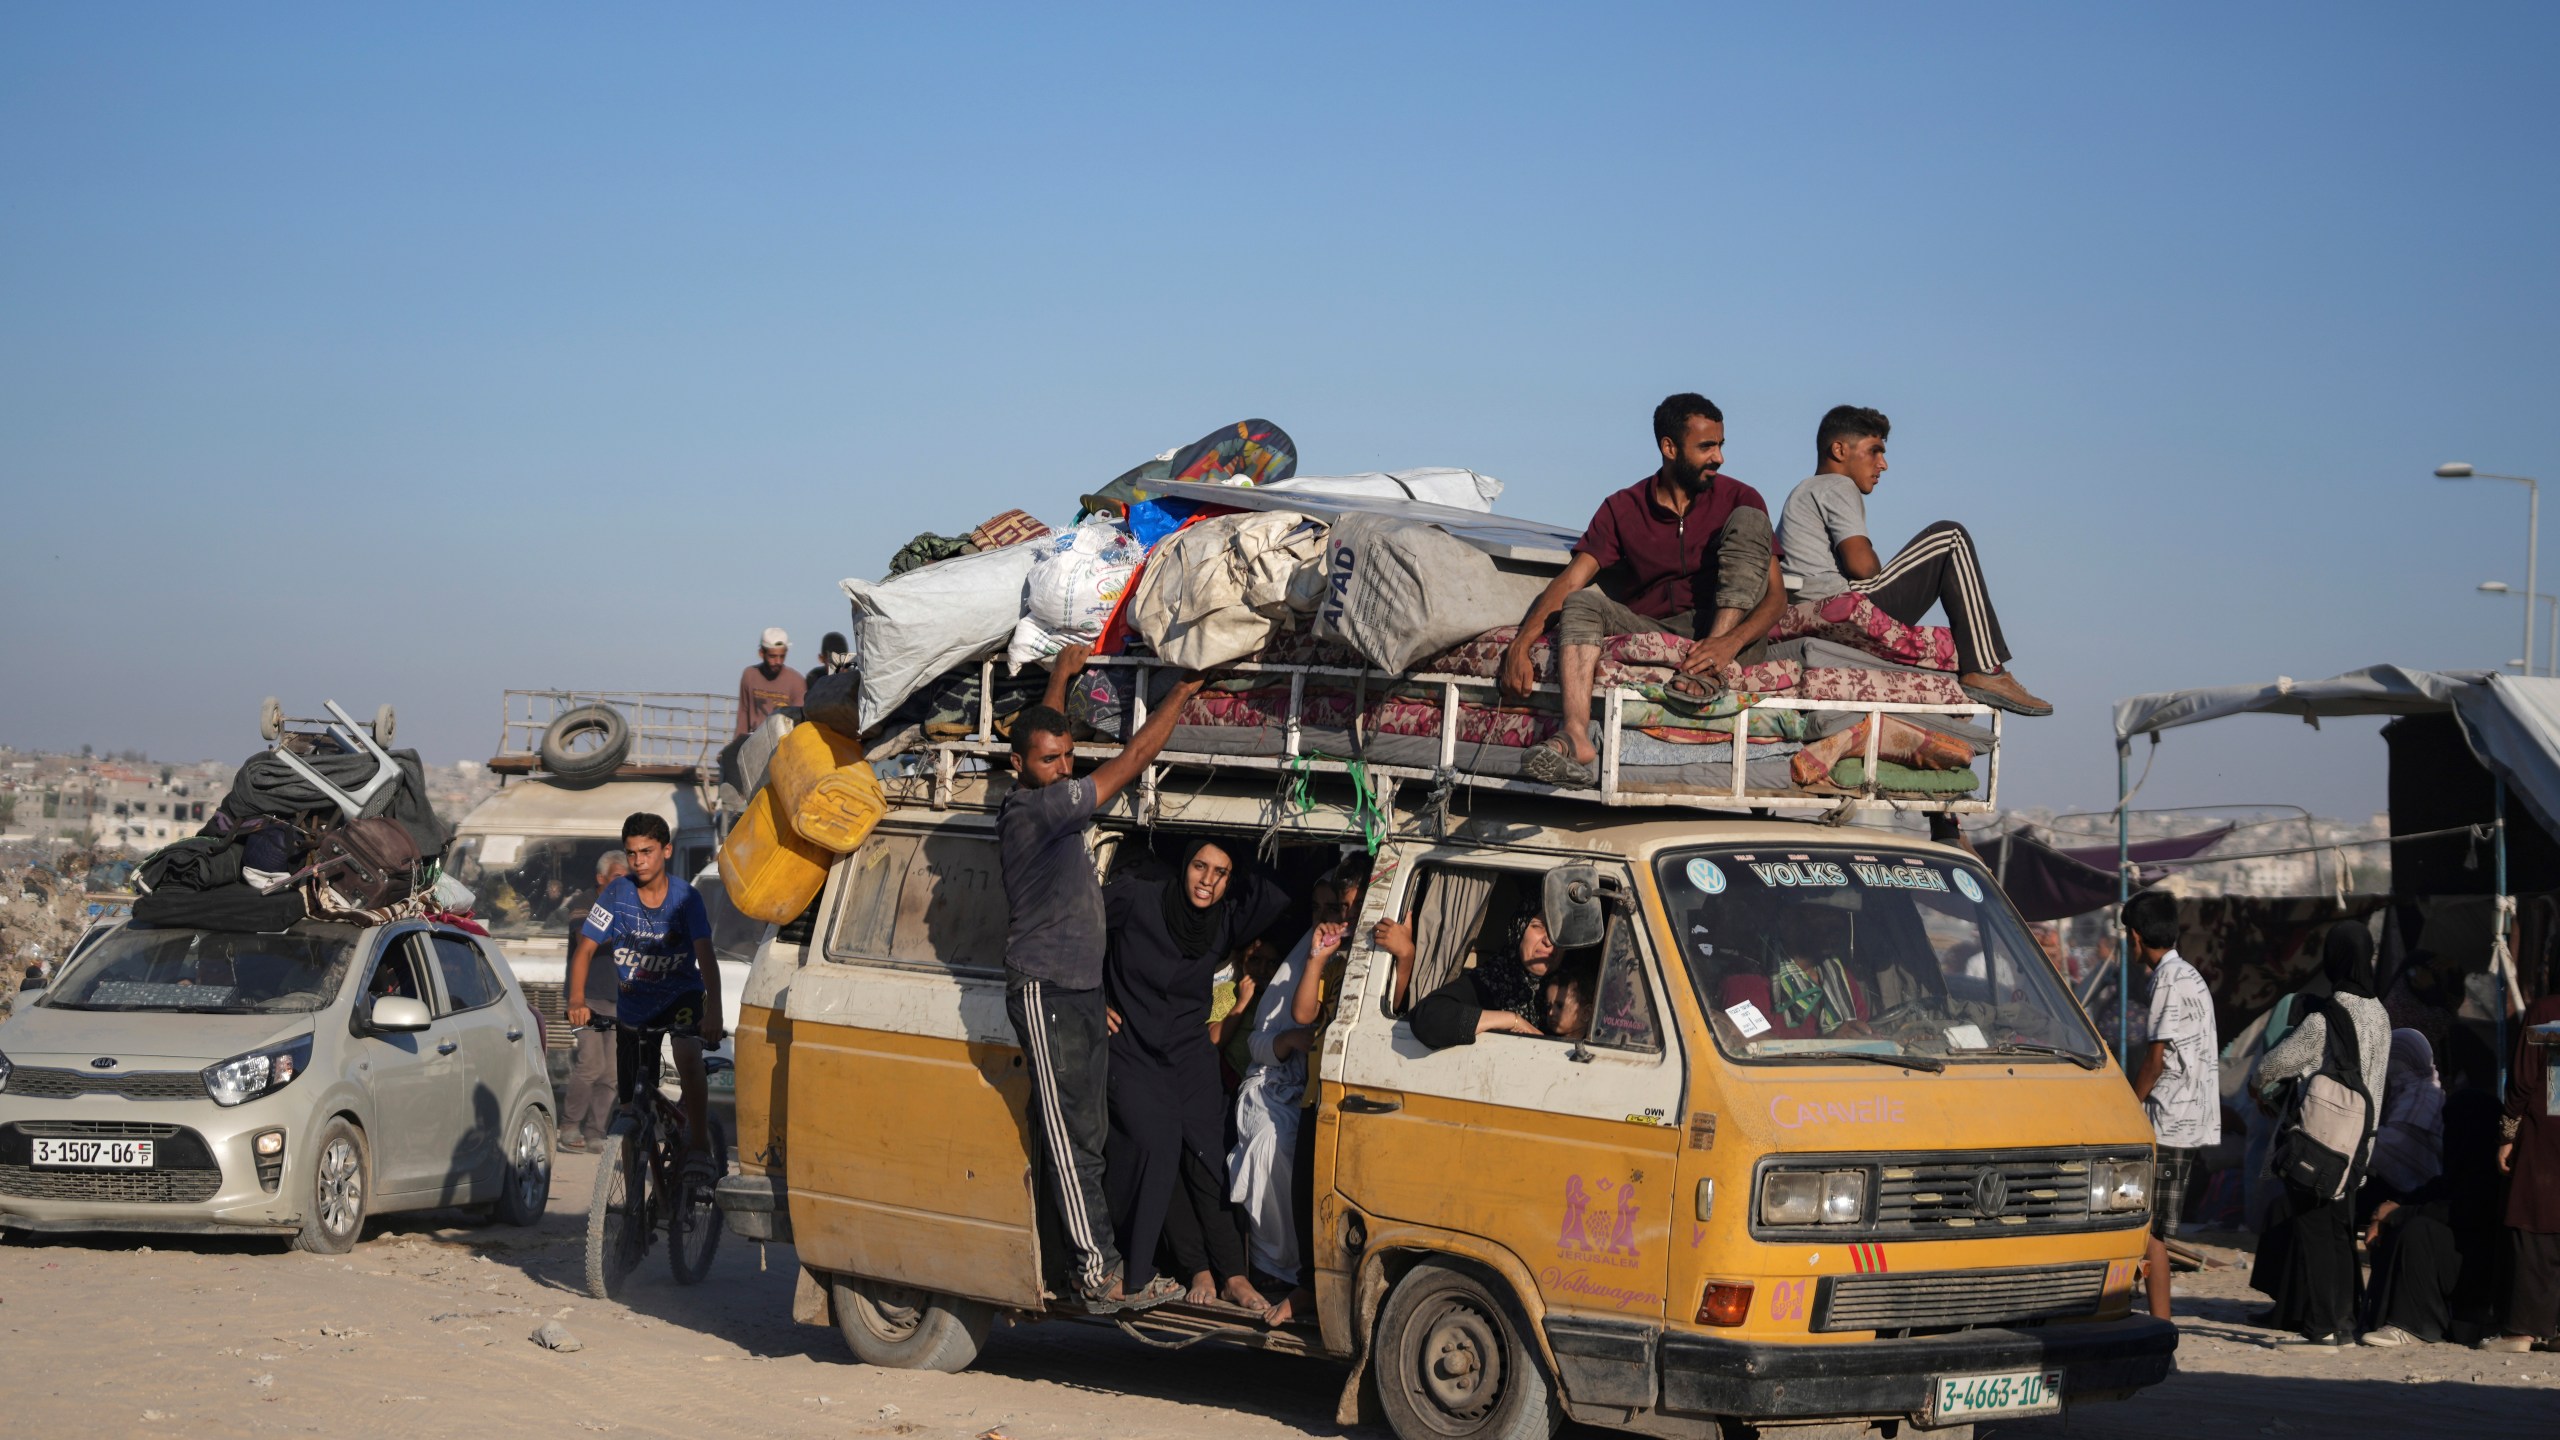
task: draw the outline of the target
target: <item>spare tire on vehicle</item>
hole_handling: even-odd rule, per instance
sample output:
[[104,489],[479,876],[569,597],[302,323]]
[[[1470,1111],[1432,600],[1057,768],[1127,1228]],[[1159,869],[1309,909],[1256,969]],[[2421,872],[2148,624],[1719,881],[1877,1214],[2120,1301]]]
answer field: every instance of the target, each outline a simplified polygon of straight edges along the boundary
[[593,785],[609,779],[626,759],[632,745],[628,723],[618,710],[603,704],[589,704],[561,714],[546,728],[539,746],[540,764],[554,779],[572,785]]

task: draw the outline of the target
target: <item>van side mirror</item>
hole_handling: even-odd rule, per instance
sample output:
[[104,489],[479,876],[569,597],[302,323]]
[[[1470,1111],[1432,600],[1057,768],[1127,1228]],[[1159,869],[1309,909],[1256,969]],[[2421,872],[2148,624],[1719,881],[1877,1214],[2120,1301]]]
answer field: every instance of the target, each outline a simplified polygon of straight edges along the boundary
[[1541,912],[1552,944],[1559,950],[1586,948],[1600,943],[1604,935],[1604,917],[1596,868],[1586,863],[1555,867],[1544,876]]
[[373,1030],[390,1033],[415,1032],[429,1029],[432,1018],[425,1004],[414,997],[400,996],[381,996],[372,1001],[368,1014],[368,1025]]

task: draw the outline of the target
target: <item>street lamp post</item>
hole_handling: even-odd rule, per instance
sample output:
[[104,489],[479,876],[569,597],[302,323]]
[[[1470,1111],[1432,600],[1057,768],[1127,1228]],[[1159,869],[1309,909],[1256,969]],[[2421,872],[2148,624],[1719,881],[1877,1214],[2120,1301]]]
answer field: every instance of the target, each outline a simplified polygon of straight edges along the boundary
[[[2545,631],[2546,662],[2544,670],[2545,676],[2560,676],[2560,595],[2543,594],[2531,597],[2549,609]],[[2516,593],[2503,581],[2487,581],[2477,587],[2481,593],[2504,595]],[[2525,660],[2509,662],[2530,671]]]
[[2534,651],[2535,607],[2530,598],[2538,593],[2538,481],[2529,477],[2477,472],[2472,464],[2462,462],[2447,462],[2436,467],[2433,473],[2437,478],[2449,480],[2492,479],[2524,484],[2528,487],[2529,502],[2528,521],[2528,568],[2526,594],[2529,598],[2525,607],[2523,652],[2526,676],[2533,673],[2531,662]]

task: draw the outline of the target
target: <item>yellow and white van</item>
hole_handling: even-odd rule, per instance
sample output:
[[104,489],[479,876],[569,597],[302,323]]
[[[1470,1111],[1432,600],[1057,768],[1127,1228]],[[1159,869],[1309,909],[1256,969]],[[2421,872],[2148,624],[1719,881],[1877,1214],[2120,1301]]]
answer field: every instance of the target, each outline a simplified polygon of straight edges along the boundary
[[[2126,1395],[2170,1372],[2176,1331],[2131,1306],[2149,1218],[2152,1133],[2100,1038],[1973,856],[1887,831],[1496,795],[1432,826],[1404,817],[1379,844],[1336,1015],[1316,1051],[1314,1324],[1269,1333],[1235,1312],[1169,1307],[1132,1326],[1351,1359],[1343,1418],[1380,1413],[1403,1437],[1546,1436],[1565,1418],[1652,1435],[1935,1431]],[[994,1319],[1051,1315],[1026,1118],[1027,1079],[1004,1012],[1005,905],[992,819],[1006,779],[947,775],[834,865],[806,943],[769,945],[749,976],[737,1045],[741,1174],[723,1188],[732,1228],[797,1246],[801,1319],[836,1325],[869,1363],[954,1369],[970,1364]],[[1589,1035],[1577,1041],[1498,1034],[1433,1054],[1396,1012],[1393,966],[1370,932],[1389,915],[1416,925],[1415,994],[1452,975],[1524,905],[1595,939],[1599,997]],[[1287,815],[1264,785],[1213,780],[1154,792],[1153,834],[1221,833],[1238,847],[1362,844],[1359,817],[1332,808]],[[1143,844],[1128,795],[1093,832],[1103,871]]]

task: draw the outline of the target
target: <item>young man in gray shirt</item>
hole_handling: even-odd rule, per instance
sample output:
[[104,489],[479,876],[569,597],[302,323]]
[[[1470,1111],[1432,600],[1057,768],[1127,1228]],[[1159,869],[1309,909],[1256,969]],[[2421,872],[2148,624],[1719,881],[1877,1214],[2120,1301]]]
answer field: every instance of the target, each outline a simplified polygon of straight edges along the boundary
[[1801,580],[1797,601],[1817,601],[1852,592],[1864,594],[1881,610],[1904,624],[1918,624],[1933,606],[1943,606],[1956,641],[1960,684],[1973,700],[2021,715],[2049,715],[2053,707],[2029,692],[2005,669],[2009,656],[1969,532],[1958,522],[1941,521],[1928,526],[1889,561],[1880,561],[1866,531],[1865,502],[1885,473],[1889,419],[1875,409],[1842,405],[1828,411],[1817,430],[1817,473],[1796,487],[1783,507],[1777,535],[1786,573]]
[[1110,803],[1163,750],[1183,706],[1201,688],[1202,676],[1189,672],[1162,698],[1132,741],[1087,777],[1076,777],[1070,723],[1062,711],[1068,686],[1090,657],[1090,648],[1075,644],[1054,657],[1044,702],[1018,715],[1010,737],[1017,785],[1000,804],[996,826],[1009,916],[1005,959],[1008,1015],[1030,1070],[1031,1116],[1042,1182],[1071,1255],[1076,1298],[1095,1313],[1148,1308],[1183,1296],[1184,1286],[1166,1275],[1135,1295],[1125,1291],[1105,1185],[1109,1020],[1102,987],[1106,940],[1104,899],[1085,837],[1096,812]]

